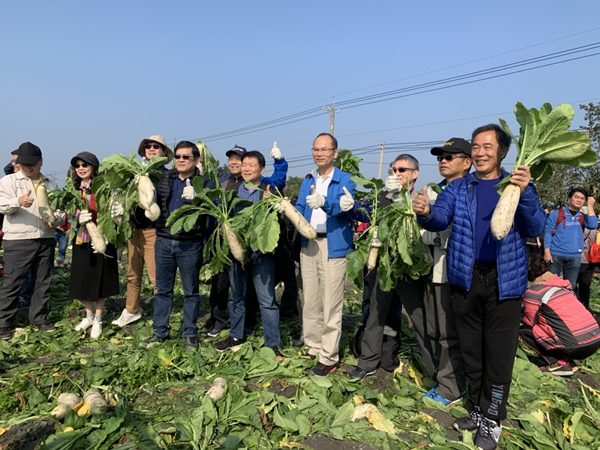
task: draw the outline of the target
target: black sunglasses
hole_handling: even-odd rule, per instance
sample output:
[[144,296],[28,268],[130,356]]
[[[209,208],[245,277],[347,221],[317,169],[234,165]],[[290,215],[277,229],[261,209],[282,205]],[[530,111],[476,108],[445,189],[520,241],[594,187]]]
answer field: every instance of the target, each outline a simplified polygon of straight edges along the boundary
[[154,149],[156,150],[161,149],[162,146],[159,144],[146,144],[145,147],[145,149]]
[[86,168],[88,167],[88,163],[82,162],[83,163],[75,164],[73,167],[76,169],[81,167],[82,168]]
[[404,173],[409,170],[417,170],[413,168],[405,168],[401,167],[403,168],[392,168],[393,171],[399,173]]
[[188,160],[193,157],[190,155],[174,155],[175,160],[176,159],[181,159]]
[[469,157],[465,155],[454,154],[450,154],[448,155],[440,155],[436,157],[438,162],[445,160],[449,162],[451,162],[454,158],[465,159]]

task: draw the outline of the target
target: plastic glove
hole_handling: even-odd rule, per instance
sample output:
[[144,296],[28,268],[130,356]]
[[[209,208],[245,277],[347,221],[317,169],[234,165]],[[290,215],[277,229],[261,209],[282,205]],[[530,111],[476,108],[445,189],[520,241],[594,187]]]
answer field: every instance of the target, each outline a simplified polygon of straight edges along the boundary
[[88,211],[81,211],[78,218],[78,222],[80,225],[84,225],[87,223],[92,221],[92,213]]
[[66,221],[67,217],[66,213],[60,210],[55,210],[54,213],[55,220],[54,222],[54,226],[58,226],[63,225]]
[[[286,208],[287,204],[288,203],[281,202],[279,202],[274,205],[274,208],[278,213],[283,214]],[[288,200],[287,196],[283,198],[286,200]]]
[[270,154],[271,157],[276,160],[279,160],[283,158],[283,156],[280,150],[277,146],[277,144],[275,141],[274,144]]
[[392,168],[390,168],[388,172],[388,176],[385,182],[385,185],[389,192],[393,194],[394,193],[399,192],[402,188],[400,179],[394,172]]
[[121,217],[124,215],[124,211],[123,207],[118,200],[114,200],[111,207],[111,218],[116,219],[114,218]]
[[186,181],[186,187],[184,187],[182,194],[183,199],[191,201],[195,196],[195,192],[190,180],[188,178]]
[[325,199],[322,195],[317,192],[316,191],[314,185],[312,185],[310,189],[311,189],[311,195],[306,196],[306,202],[311,208],[312,209],[317,209],[321,208],[324,204],[325,203]]
[[343,212],[350,211],[354,206],[354,200],[352,196],[346,188],[347,187],[343,187],[344,194],[345,195],[340,198],[340,207]]

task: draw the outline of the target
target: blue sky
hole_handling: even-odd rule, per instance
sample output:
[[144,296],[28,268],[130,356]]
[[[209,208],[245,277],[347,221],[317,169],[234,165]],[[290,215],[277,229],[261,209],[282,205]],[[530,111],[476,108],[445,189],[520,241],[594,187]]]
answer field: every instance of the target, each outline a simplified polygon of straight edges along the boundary
[[[141,138],[160,133],[170,142],[205,137],[330,104],[332,94],[339,102],[507,64],[600,41],[600,2],[516,1],[493,2],[309,1],[298,2],[280,1],[34,1],[22,0],[0,4],[0,124],[0,149],[8,163],[10,151],[28,139],[41,147],[44,154],[44,172],[63,180],[71,157],[82,150],[94,152],[100,159],[113,153],[136,150]],[[335,133],[341,148],[358,149],[379,144],[442,141],[455,136],[468,138],[475,127],[504,118],[518,132],[512,111],[517,100],[529,107],[568,102],[576,108],[575,127],[584,123],[579,104],[600,101],[600,55],[532,71],[355,108],[341,108],[335,119]],[[316,134],[329,130],[329,115],[325,112],[314,118],[249,134],[206,142],[219,161],[234,144],[268,153],[274,140],[291,161],[289,175],[302,176],[312,168],[310,148]],[[437,165],[426,144],[414,152],[402,145],[384,152],[385,165],[401,152],[414,154],[423,164],[418,184],[438,180]],[[361,168],[366,177],[376,176],[379,152],[366,153]],[[515,161],[512,151],[506,161]]]

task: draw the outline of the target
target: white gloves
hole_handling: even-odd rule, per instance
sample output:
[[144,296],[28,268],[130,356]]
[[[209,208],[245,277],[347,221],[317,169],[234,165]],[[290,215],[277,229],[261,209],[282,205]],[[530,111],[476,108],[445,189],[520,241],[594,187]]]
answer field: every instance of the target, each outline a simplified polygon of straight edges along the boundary
[[279,160],[283,158],[283,156],[280,150],[277,146],[277,144],[275,141],[274,144],[270,154],[271,157],[276,160]]
[[310,189],[311,189],[311,195],[306,196],[306,201],[309,206],[313,209],[317,209],[321,208],[324,204],[325,203],[325,199],[322,195],[317,192],[316,191],[314,185],[312,185]]
[[377,231],[374,231],[373,236],[371,243],[371,247],[378,248],[382,247],[382,245],[378,238]]
[[92,221],[92,213],[88,211],[81,211],[78,218],[78,222],[80,225],[84,225],[87,223]]
[[149,160],[145,157],[142,157],[142,165],[146,166],[147,165],[149,164]]
[[54,213],[55,220],[54,222],[54,226],[59,226],[64,224],[65,222],[67,217],[65,212],[59,210],[55,210]]
[[121,217],[124,215],[124,211],[123,207],[118,200],[114,200],[111,207],[111,218],[115,219],[113,218]]
[[[283,214],[286,208],[287,204],[283,202],[279,202],[274,204],[274,208],[278,213]],[[288,200],[287,196],[283,198],[286,200]]]
[[388,176],[385,182],[385,185],[389,192],[393,194],[400,191],[402,187],[400,179],[393,171],[391,167],[388,172]]
[[343,187],[344,194],[345,195],[340,198],[340,207],[342,211],[346,212],[354,208],[354,200],[352,196],[346,188],[347,187]]
[[186,187],[184,187],[182,194],[182,198],[189,201],[193,200],[195,196],[195,192],[193,187],[189,179],[187,179],[186,182]]

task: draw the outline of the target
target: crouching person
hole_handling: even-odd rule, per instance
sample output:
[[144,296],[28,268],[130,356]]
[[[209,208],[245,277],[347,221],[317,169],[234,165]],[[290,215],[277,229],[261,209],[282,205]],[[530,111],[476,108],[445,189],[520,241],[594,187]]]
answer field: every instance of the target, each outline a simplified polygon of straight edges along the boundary
[[3,226],[4,265],[5,267],[4,282],[0,290],[0,339],[6,340],[11,338],[14,333],[12,321],[18,309],[18,296],[31,269],[33,284],[33,294],[29,311],[29,322],[43,331],[50,332],[55,330],[55,326],[48,322],[46,304],[50,297],[50,286],[53,275],[54,251],[55,253],[54,227],[63,224],[66,216],[61,212],[55,212],[55,223],[44,222],[38,210],[38,189],[43,185],[48,192],[58,187],[40,172],[43,162],[41,148],[27,141],[19,147],[16,162],[21,170],[0,179],[0,213],[5,215]]
[[532,284],[525,293],[524,297],[522,323],[519,333],[522,340],[548,363],[539,369],[560,376],[569,376],[578,371],[574,359],[581,360],[594,354],[600,345],[600,328],[594,317],[577,298],[571,288],[570,282],[548,271],[548,265],[540,254],[532,254],[529,258],[528,279]]
[[214,189],[214,184],[200,174],[196,166],[200,159],[199,148],[190,141],[180,141],[175,148],[175,169],[170,170],[165,177],[159,182],[157,192],[157,202],[161,209],[161,215],[156,223],[155,259],[158,266],[156,277],[156,286],[157,292],[154,298],[153,327],[154,334],[139,345],[145,346],[155,342],[162,342],[170,337],[169,319],[172,307],[173,291],[177,270],[179,270],[184,294],[183,316],[184,324],[182,335],[185,341],[185,349],[198,350],[198,331],[197,322],[199,303],[199,272],[201,264],[203,240],[206,233],[206,217],[201,215],[193,228],[186,232],[183,228],[172,236],[170,227],[166,226],[167,219],[172,212],[185,204],[190,204],[195,195],[192,183],[195,177],[203,177],[203,186]]
[[[277,307],[274,287],[275,269],[274,254],[264,254],[256,252],[251,252],[244,266],[234,258],[232,265],[229,269],[229,280],[231,287],[231,294],[229,304],[229,312],[231,328],[227,338],[214,344],[215,349],[221,352],[241,344],[244,339],[244,327],[246,311],[246,291],[249,279],[252,279],[258,300],[262,321],[265,346],[271,348],[277,356],[281,356],[278,347],[280,343],[279,320],[279,311]],[[265,157],[259,151],[249,151],[242,156],[242,174],[244,181],[248,182],[261,189],[248,189],[245,184],[241,184],[238,191],[238,198],[249,200],[254,204],[262,198],[262,190],[266,190],[267,186],[261,181],[261,177],[264,172],[265,164]],[[242,207],[234,207],[234,214],[240,211]]]

